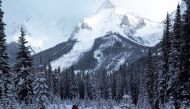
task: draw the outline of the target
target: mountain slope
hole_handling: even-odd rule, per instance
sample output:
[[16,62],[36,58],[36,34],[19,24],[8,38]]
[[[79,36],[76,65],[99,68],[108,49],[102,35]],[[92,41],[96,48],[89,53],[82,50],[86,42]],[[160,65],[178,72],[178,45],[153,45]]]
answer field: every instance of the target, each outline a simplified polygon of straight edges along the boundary
[[[98,9],[95,15],[85,19],[79,23],[73,32],[68,40],[61,43],[56,46],[33,55],[34,59],[37,63],[46,64],[50,61],[54,69],[60,66],[61,69],[66,68],[73,66],[77,70],[81,70],[96,71],[101,69],[105,69],[110,71],[117,70],[120,65],[134,63],[145,56],[149,47],[154,47],[156,44],[157,52],[159,53],[161,45],[160,40],[161,42],[163,31],[163,27],[162,23],[154,22],[117,7],[108,0]],[[181,8],[183,13],[185,9],[185,5],[182,1]],[[175,14],[175,10],[171,15],[172,20]],[[11,55],[11,60],[13,57]]]
[[120,66],[124,64],[128,64],[133,62],[146,55],[148,48],[149,47],[142,46],[133,42],[128,39],[124,38],[124,37],[117,33],[110,33],[106,35],[95,40],[95,41],[91,50],[84,53],[83,55],[75,65],[74,63],[74,68],[77,70],[82,70],[84,69],[90,71],[96,71],[102,69],[106,69],[104,70],[111,71],[118,70]]
[[[122,40],[127,40],[136,44],[142,47],[145,46],[149,47],[153,46],[158,43],[159,43],[162,37],[162,24],[157,22],[154,22],[144,18],[135,15],[131,13],[124,10],[120,9],[115,6],[109,1],[107,0],[99,9],[95,15],[91,17],[85,19],[81,22],[78,25],[73,32],[70,38],[77,41],[73,47],[71,51],[66,54],[64,54],[59,58],[51,62],[53,67],[53,68],[57,68],[59,66],[62,68],[66,68],[78,63],[78,62],[84,55],[86,53],[93,49],[93,45],[94,45],[96,40],[105,36],[110,36],[110,37],[113,35],[107,35],[112,33],[117,34],[117,36],[122,36]],[[104,43],[111,43],[112,39],[113,38],[111,38]],[[98,53],[95,50],[93,54],[94,54]],[[103,42],[100,46],[104,46]],[[122,57],[121,61],[126,59],[123,58]],[[109,45],[109,47],[113,46],[114,45]],[[128,46],[133,46],[131,45],[125,45]],[[126,51],[128,50],[124,51],[122,52],[128,52]]]

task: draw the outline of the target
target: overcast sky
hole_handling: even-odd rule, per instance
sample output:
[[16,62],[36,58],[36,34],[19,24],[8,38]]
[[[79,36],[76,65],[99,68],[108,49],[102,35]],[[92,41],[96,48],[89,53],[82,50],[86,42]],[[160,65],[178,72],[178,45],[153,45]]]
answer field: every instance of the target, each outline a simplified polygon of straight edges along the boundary
[[[42,16],[47,18],[52,18],[56,17],[56,18],[60,17],[65,19],[66,20],[67,20],[68,25],[66,26],[70,29],[73,28],[79,21],[86,17],[93,15],[105,0],[4,0],[3,5],[3,10],[5,11],[5,15],[4,20],[5,21],[7,25],[7,30],[14,25],[11,24],[21,22],[26,19],[31,17],[38,16]],[[155,21],[161,21],[165,18],[166,14],[167,11],[171,12],[176,9],[177,3],[181,0],[110,0],[117,6],[122,7],[134,12],[140,15]]]
[[[5,17],[6,21],[11,21],[15,19],[19,19],[31,16],[40,15],[45,15],[50,17],[55,16],[63,16],[67,18],[76,18],[76,19],[91,15],[94,13],[105,0],[4,0],[4,2],[3,6],[6,13]],[[153,20],[161,21],[164,18],[167,11],[171,12],[175,9],[177,4],[180,0],[110,0],[119,6],[123,7],[129,10],[131,10],[141,15],[149,18]]]

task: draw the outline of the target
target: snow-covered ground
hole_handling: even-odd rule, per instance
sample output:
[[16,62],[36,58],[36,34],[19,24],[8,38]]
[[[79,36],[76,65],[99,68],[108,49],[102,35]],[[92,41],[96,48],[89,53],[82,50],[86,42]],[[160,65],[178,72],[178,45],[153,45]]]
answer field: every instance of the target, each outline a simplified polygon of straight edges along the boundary
[[[72,105],[66,105],[62,104],[58,105],[54,104],[56,105],[52,105],[47,108],[48,109],[72,109]],[[90,107],[86,107],[82,106],[83,107],[79,107],[79,109],[99,109],[94,106]],[[114,106],[114,108],[112,109],[123,109],[118,106]],[[104,108],[102,109],[109,109],[104,106]]]

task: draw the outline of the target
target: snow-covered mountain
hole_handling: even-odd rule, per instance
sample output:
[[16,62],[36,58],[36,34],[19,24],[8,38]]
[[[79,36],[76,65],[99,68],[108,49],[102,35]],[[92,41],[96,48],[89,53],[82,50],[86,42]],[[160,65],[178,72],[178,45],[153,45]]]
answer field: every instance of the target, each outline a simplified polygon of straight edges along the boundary
[[[38,63],[41,57],[41,64],[47,64],[50,60],[54,69],[60,66],[62,70],[62,68],[67,68],[73,66],[77,70],[82,70],[95,71],[103,69],[109,70],[117,70],[120,65],[132,63],[143,57],[147,54],[148,48],[157,45],[156,48],[159,48],[161,43],[159,43],[162,38],[163,31],[163,27],[162,23],[152,21],[142,17],[136,15],[130,12],[123,9],[119,8],[113,4],[109,1],[106,1],[98,10],[93,16],[86,18],[78,24],[72,33],[70,37],[67,37],[68,40],[61,43],[53,47],[33,55],[34,60]],[[181,10],[183,13],[185,9],[185,5],[182,1]],[[170,15],[173,20],[175,16],[175,11]],[[11,44],[10,46],[10,52],[11,50]]]
[[[93,55],[93,57],[91,56],[96,62],[94,63],[97,65],[102,65],[100,64],[107,62],[99,62],[104,58],[108,58],[101,54],[104,50],[114,46],[114,44],[121,44],[121,46],[126,50],[122,50],[122,52],[129,52],[126,54],[120,54],[119,58],[115,58],[117,57],[119,53],[118,53],[116,57],[112,57],[112,60],[119,62],[116,64],[122,64],[126,62],[124,61],[128,60],[127,58],[131,58],[130,55],[128,54],[132,54],[138,49],[127,51],[126,48],[133,48],[135,44],[136,45],[138,45],[140,49],[141,48],[146,47],[151,47],[159,43],[162,38],[162,29],[163,31],[162,23],[152,21],[136,15],[123,9],[119,8],[113,4],[108,0],[100,7],[95,15],[88,18],[86,18],[78,24],[78,25],[73,32],[71,36],[70,40],[76,40],[76,43],[73,45],[72,50],[65,54],[64,54],[59,58],[51,62],[53,67],[53,68],[57,68],[59,65],[62,69],[63,68],[69,67],[80,62],[81,58],[84,57],[84,54],[90,51],[94,48]],[[96,45],[95,49],[95,44],[98,39],[100,40],[104,40],[105,42],[103,43],[99,43],[102,45]],[[144,55],[141,54],[136,54],[136,59]],[[144,52],[145,49],[141,49],[142,51],[140,52]],[[129,55],[129,56],[126,57],[126,55]],[[124,57],[121,55],[125,55]],[[132,42],[133,44],[130,43]],[[101,57],[102,59],[99,58]]]

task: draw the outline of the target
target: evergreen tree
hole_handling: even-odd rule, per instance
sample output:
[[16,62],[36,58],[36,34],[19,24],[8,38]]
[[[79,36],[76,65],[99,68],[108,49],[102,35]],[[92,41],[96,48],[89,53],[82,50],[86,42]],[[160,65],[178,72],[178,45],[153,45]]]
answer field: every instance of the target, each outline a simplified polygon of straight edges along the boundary
[[116,101],[120,101],[121,100],[123,95],[122,84],[123,83],[122,78],[122,74],[119,72],[115,72],[117,73],[116,76]]
[[176,99],[182,102],[182,103],[186,102],[189,103],[189,104],[185,104],[183,105],[188,105],[190,106],[190,1],[189,0],[185,0],[187,8],[184,14],[183,23],[182,41],[181,60],[180,58],[180,60],[181,64],[179,78],[177,79],[179,79],[176,91],[177,97],[176,95]]
[[13,91],[13,75],[10,70],[10,66],[8,60],[8,56],[7,52],[6,41],[5,37],[6,37],[4,30],[5,30],[4,28],[5,24],[3,22],[3,17],[4,13],[1,9],[2,5],[2,1],[0,0],[0,103],[2,103],[8,105],[9,105],[14,98]]
[[30,47],[26,46],[27,42],[25,39],[25,33],[22,27],[21,30],[21,36],[19,38],[19,52],[17,54],[15,69],[16,75],[15,82],[17,98],[20,102],[24,102],[26,104],[30,103],[32,98],[33,92],[32,86],[33,78],[33,74],[32,69],[33,71],[32,64],[32,59],[30,53],[29,48]]
[[[180,73],[180,57],[182,37],[181,35],[182,33],[182,23],[181,18],[180,5],[178,4],[176,13],[174,25],[173,30],[173,47],[171,48],[172,52],[172,62],[170,66],[171,66],[170,68],[169,77],[170,77],[168,82],[167,95],[170,96],[172,96],[168,98],[174,98],[172,97],[176,98],[175,88],[176,90],[177,88],[178,80],[178,76]],[[176,103],[178,104],[177,101]]]
[[130,79],[130,83],[131,87],[130,85],[131,91],[131,95],[133,102],[133,104],[137,105],[138,100],[139,96],[139,85],[138,87],[139,83],[138,77],[135,77],[134,74],[131,74]]
[[68,74],[69,76],[69,71],[66,69],[63,73],[63,84],[62,82],[63,86],[64,91],[63,89],[63,95],[64,97],[62,98],[67,99],[69,99],[70,92],[69,89],[69,78]]
[[63,86],[64,78],[64,74],[63,76],[64,72],[63,74],[64,71],[62,71],[60,75],[60,87],[59,85],[60,89],[60,96],[63,101],[64,97],[64,92],[63,94],[64,90],[64,84]]
[[147,66],[148,64],[147,69],[147,77],[146,81],[147,80],[146,82],[147,86],[148,100],[152,108],[153,109],[159,109],[158,105],[157,96],[157,92],[156,94],[157,90],[157,85],[156,76],[155,67],[153,61],[152,53],[150,49],[148,55],[148,57]]
[[103,71],[100,71],[99,73],[99,77],[98,75],[99,79],[99,86],[101,94],[101,98],[105,99],[106,101],[108,97],[108,86],[107,73],[104,69]]
[[92,75],[88,73],[85,75],[85,88],[87,92],[86,91],[87,97],[87,99],[91,99],[91,101],[94,97],[93,92],[94,94],[93,89],[93,85],[91,79],[91,77]]
[[85,83],[84,79],[83,75],[84,77],[84,72],[81,72],[77,73],[77,82],[78,84],[77,85],[78,87],[79,99],[84,99],[85,97]]
[[159,93],[161,103],[164,104],[166,99],[166,92],[168,79],[169,67],[169,62],[170,64],[169,60],[171,53],[170,54],[171,50],[171,27],[172,29],[171,20],[169,15],[168,13],[166,18],[165,25],[163,40],[162,45],[162,59],[163,63],[162,68],[162,72],[161,79],[159,85],[160,88]]
[[90,83],[89,83],[91,86],[91,93],[92,91],[91,96],[90,98],[94,100],[98,98],[97,96],[98,94],[97,95],[97,90],[95,89],[97,89],[96,85],[97,87],[97,83],[96,79],[97,81],[95,74],[91,74]]
[[55,69],[52,75],[53,82],[52,80],[53,84],[53,88],[52,86],[53,90],[54,97],[55,96],[59,96],[59,89],[60,91],[59,87],[60,89],[59,84],[59,74],[57,69]]
[[111,87],[112,99],[115,100],[116,100],[116,73],[112,73],[110,76],[111,82]]
[[69,97],[71,100],[75,99],[78,95],[78,89],[76,81],[76,77],[74,71],[74,69],[72,68],[68,71],[70,71],[68,76],[69,82],[68,80],[69,84],[69,93],[70,91]]
[[36,101],[39,107],[39,109],[45,109],[45,106],[48,104],[50,92],[49,94],[49,88],[47,84],[48,83],[45,76],[44,66],[40,65],[42,66],[39,66],[37,73],[35,76],[34,86],[32,87],[34,87],[33,91],[34,89],[34,93],[35,95]]
[[52,103],[53,97],[53,87],[54,89],[53,84],[53,73],[51,65],[50,61],[45,69],[47,70],[45,70],[46,76],[47,84],[49,88],[50,96],[49,95],[49,99]]

